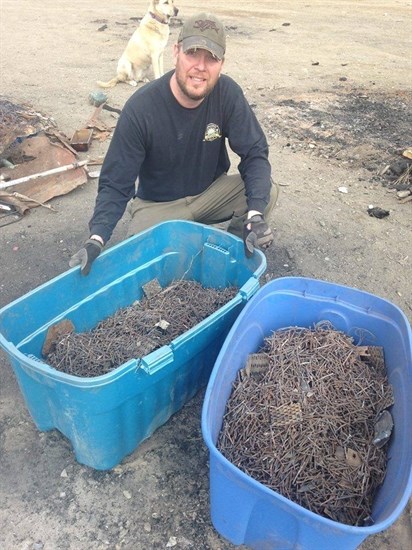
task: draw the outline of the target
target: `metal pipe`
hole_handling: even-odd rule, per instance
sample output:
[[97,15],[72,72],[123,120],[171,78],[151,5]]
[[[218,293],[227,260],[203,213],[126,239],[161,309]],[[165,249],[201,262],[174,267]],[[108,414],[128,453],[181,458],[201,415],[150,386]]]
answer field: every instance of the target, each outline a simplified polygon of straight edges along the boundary
[[47,176],[78,168],[88,163],[87,159],[82,161],[77,161],[67,165],[52,169],[39,173],[26,176],[5,182],[0,184],[0,190],[23,183],[28,181]]

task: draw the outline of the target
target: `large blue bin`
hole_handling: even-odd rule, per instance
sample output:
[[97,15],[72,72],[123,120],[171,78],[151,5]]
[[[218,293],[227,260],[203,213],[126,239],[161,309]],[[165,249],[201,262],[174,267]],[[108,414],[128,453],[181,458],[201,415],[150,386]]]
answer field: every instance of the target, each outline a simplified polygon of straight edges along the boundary
[[[79,462],[100,470],[112,468],[164,423],[207,382],[215,360],[226,335],[240,311],[259,287],[259,278],[266,268],[266,257],[258,250],[249,260],[245,256],[241,239],[215,228],[188,221],[172,221],[159,224],[103,252],[93,265],[91,272],[87,277],[82,276],[78,267],[72,269],[23,296],[0,310],[0,345],[7,353],[31,416],[39,430],[57,429],[69,439]],[[63,319],[71,319],[77,332],[87,331],[122,307],[129,306],[143,295],[142,286],[156,278],[163,288],[173,280],[183,278],[197,281],[205,287],[222,288],[234,285],[240,289],[234,298],[200,323],[166,345],[141,358],[133,359],[107,374],[91,378],[72,376],[56,370],[42,361],[41,351],[49,327]]]
[[[220,351],[208,383],[202,411],[202,433],[210,455],[210,497],[212,522],[219,533],[234,544],[243,544],[258,550],[280,549],[285,550],[349,550],[357,547],[367,536],[385,530],[400,516],[412,492],[412,336],[410,324],[401,310],[391,303],[377,296],[351,288],[308,278],[288,277],[271,281],[262,287],[247,304],[233,325]],[[329,320],[335,328],[353,337],[356,344],[362,336],[362,345],[383,346],[389,381],[393,386],[395,402],[391,410],[394,420],[394,429],[389,446],[386,478],[375,499],[372,514],[375,525],[364,527],[352,526],[333,521],[310,511],[293,502],[248,476],[223,456],[215,446],[222,427],[223,417],[237,372],[246,365],[248,354],[257,352],[264,343],[264,339],[277,329],[295,326],[310,327],[322,320]]]

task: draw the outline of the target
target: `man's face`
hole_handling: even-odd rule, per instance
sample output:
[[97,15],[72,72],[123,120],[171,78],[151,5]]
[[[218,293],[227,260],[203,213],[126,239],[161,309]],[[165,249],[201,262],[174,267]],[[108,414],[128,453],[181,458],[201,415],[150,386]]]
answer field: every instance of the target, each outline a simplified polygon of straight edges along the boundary
[[203,100],[212,90],[217,83],[223,64],[223,60],[216,59],[209,51],[202,49],[193,49],[183,52],[180,44],[174,46],[175,75],[179,90],[187,99],[196,102]]

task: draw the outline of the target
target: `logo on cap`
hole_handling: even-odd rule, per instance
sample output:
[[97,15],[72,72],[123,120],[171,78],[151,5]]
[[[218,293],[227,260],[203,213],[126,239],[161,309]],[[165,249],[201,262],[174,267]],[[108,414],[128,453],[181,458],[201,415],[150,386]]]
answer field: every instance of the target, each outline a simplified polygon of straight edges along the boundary
[[194,28],[199,30],[203,32],[209,29],[214,30],[215,30],[217,34],[219,33],[219,29],[214,21],[206,19],[207,20],[196,20],[194,24]]

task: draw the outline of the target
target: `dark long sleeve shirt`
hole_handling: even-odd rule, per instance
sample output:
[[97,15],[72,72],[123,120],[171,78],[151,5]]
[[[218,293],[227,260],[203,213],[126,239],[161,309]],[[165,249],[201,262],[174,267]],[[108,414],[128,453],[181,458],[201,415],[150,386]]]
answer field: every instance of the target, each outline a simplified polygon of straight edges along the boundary
[[139,89],[127,100],[118,121],[102,167],[94,213],[89,224],[90,233],[100,235],[106,243],[125,210],[128,201],[135,196],[145,200],[163,202],[200,194],[231,167],[226,146],[226,137],[230,147],[240,158],[238,168],[245,185],[248,209],[263,212],[269,200],[271,168],[268,159],[268,145],[264,134],[239,85],[228,76],[222,74],[213,90],[198,107],[191,109],[180,106],[170,88],[171,71]]

